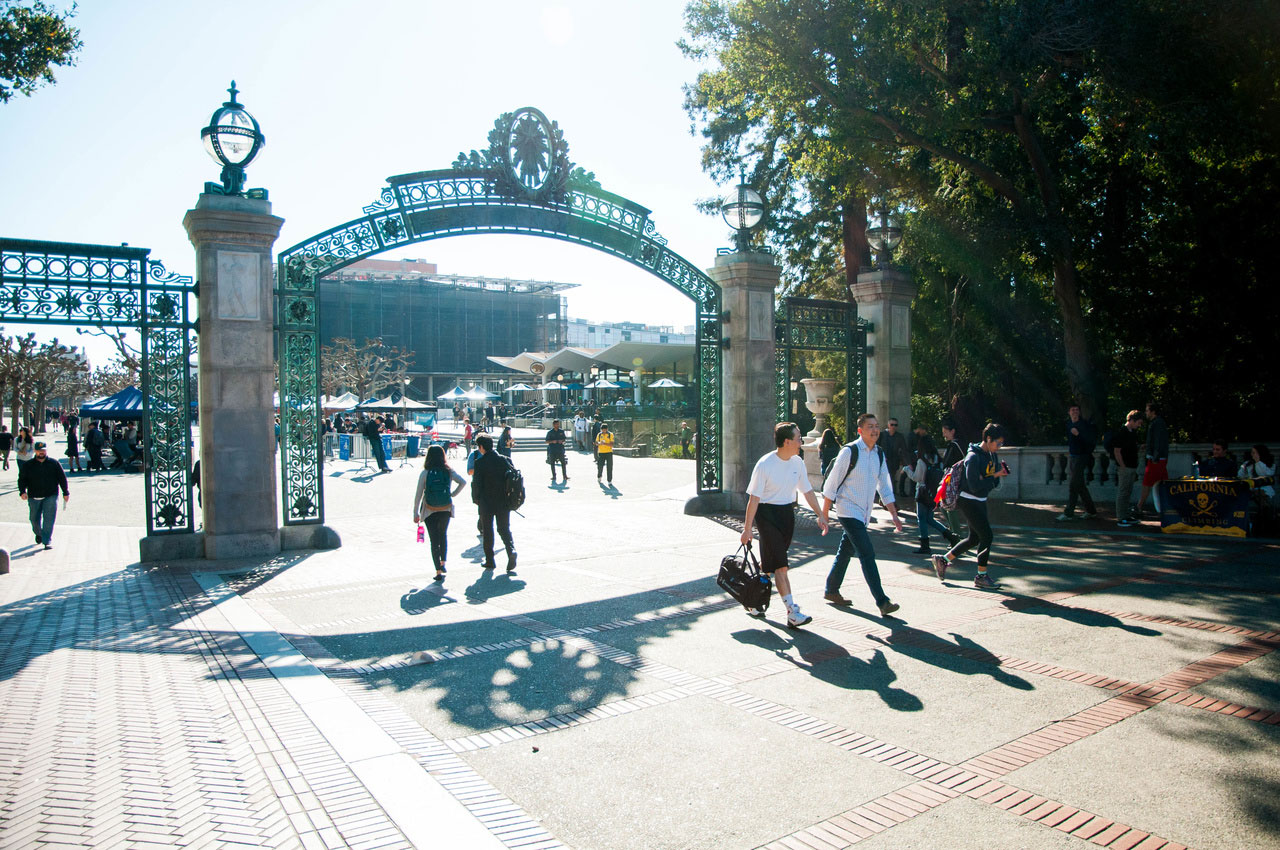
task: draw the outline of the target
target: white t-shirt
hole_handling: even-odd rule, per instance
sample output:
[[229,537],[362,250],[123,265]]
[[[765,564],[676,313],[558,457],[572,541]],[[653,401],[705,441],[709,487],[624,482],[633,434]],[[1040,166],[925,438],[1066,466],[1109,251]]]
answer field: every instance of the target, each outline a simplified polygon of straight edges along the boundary
[[797,455],[785,461],[780,458],[776,452],[770,452],[759,459],[755,466],[746,490],[748,496],[757,496],[762,503],[781,505],[789,505],[795,502],[797,491],[802,494],[811,492],[812,488],[803,459]]

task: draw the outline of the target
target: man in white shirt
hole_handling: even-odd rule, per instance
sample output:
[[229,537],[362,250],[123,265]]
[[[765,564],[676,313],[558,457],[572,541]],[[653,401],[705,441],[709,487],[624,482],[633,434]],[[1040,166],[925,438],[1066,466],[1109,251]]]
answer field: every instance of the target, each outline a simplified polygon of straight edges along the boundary
[[[793,423],[779,423],[774,430],[776,450],[761,457],[754,468],[746,492],[749,497],[741,541],[744,545],[751,543],[753,521],[760,537],[760,561],[762,570],[773,575],[778,592],[788,610],[787,625],[791,628],[798,628],[810,622],[813,617],[804,615],[794,600],[789,582],[787,554],[794,532],[796,492],[803,494],[814,512],[819,515],[818,523],[822,533],[826,534],[828,525],[825,515],[821,514],[803,461],[799,456],[801,445],[800,429]],[[751,615],[763,616],[764,612],[757,610]]]
[[577,410],[575,415],[573,426],[575,446],[579,451],[588,451],[587,436],[589,427],[589,423],[581,410]]
[[825,599],[840,605],[850,604],[838,591],[853,553],[857,551],[866,583],[883,617],[900,609],[883,591],[871,541],[866,527],[877,491],[891,515],[897,531],[902,533],[903,525],[898,515],[890,472],[882,449],[877,446],[880,430],[876,416],[863,413],[857,420],[858,440],[842,448],[832,465],[824,484],[822,516],[825,520],[833,504],[844,531],[826,582]]

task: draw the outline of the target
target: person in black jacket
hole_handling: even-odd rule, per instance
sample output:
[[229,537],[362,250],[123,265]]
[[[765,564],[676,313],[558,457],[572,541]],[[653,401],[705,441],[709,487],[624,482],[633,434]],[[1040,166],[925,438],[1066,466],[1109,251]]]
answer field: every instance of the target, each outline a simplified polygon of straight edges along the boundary
[[[945,447],[943,453],[942,464],[944,472],[965,458],[965,452],[960,443],[958,433],[954,422],[948,419],[944,419],[941,426]],[[958,537],[961,530],[961,525],[959,519],[959,509],[950,511],[944,510],[945,520],[952,534]]]
[[372,453],[380,472],[387,473],[391,471],[388,466],[385,457],[385,453],[381,437],[382,424],[380,419],[371,417],[365,424],[362,430],[370,445]]
[[52,549],[51,540],[57,512],[57,491],[61,489],[65,507],[69,497],[68,482],[60,463],[49,459],[47,455],[47,448],[45,442],[36,442],[34,446],[35,453],[33,459],[22,466],[18,476],[18,487],[21,499],[28,502],[30,520],[36,543],[42,544],[45,550]]
[[483,568],[487,570],[496,568],[494,548],[494,522],[506,549],[507,557],[506,571],[509,575],[515,572],[517,557],[510,528],[510,510],[506,501],[506,472],[511,462],[495,451],[492,437],[484,433],[475,439],[480,455],[474,465],[472,484],[472,499],[478,508],[485,560]]
[[983,430],[983,442],[972,444],[966,457],[957,506],[969,526],[968,536],[944,555],[933,555],[932,560],[936,575],[943,581],[949,566],[960,555],[976,545],[978,570],[974,583],[975,587],[989,589],[998,588],[999,584],[989,577],[987,568],[993,536],[987,513],[987,499],[990,492],[999,485],[999,479],[1009,474],[1009,468],[998,460],[997,454],[1005,439],[1005,432],[1001,425],[992,422]]
[[1064,511],[1055,518],[1059,521],[1068,521],[1075,518],[1075,508],[1078,500],[1083,504],[1085,510],[1084,519],[1095,519],[1097,515],[1096,509],[1085,480],[1086,467],[1089,463],[1096,444],[1096,430],[1090,422],[1081,418],[1080,406],[1073,404],[1069,408],[1069,419],[1066,425],[1066,437],[1068,448],[1069,474],[1069,495]]

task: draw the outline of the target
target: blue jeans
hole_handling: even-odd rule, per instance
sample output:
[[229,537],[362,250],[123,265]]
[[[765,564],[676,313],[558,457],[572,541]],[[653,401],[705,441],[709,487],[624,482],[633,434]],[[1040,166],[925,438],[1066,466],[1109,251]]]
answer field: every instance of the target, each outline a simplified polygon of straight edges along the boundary
[[865,581],[877,605],[889,601],[882,588],[872,545],[865,525],[862,521],[852,518],[838,517],[844,531],[835,555],[835,559],[826,581],[826,590],[829,594],[838,592],[844,578],[847,567],[856,549]]
[[57,493],[52,496],[41,498],[28,496],[29,516],[34,535],[46,544],[50,544],[57,512]]
[[929,537],[929,532],[931,528],[938,531],[945,541],[949,538],[950,530],[935,518],[935,505],[931,502],[926,503],[916,502],[917,518],[919,526],[919,540],[926,541]]

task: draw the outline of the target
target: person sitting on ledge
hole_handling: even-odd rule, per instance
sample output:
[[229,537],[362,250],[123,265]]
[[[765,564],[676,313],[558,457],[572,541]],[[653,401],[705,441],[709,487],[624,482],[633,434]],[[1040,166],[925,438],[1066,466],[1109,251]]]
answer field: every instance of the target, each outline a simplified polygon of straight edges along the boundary
[[1237,467],[1235,461],[1228,453],[1229,443],[1225,440],[1215,440],[1212,447],[1212,453],[1210,457],[1199,460],[1197,466],[1198,476],[1202,478],[1235,478]]

